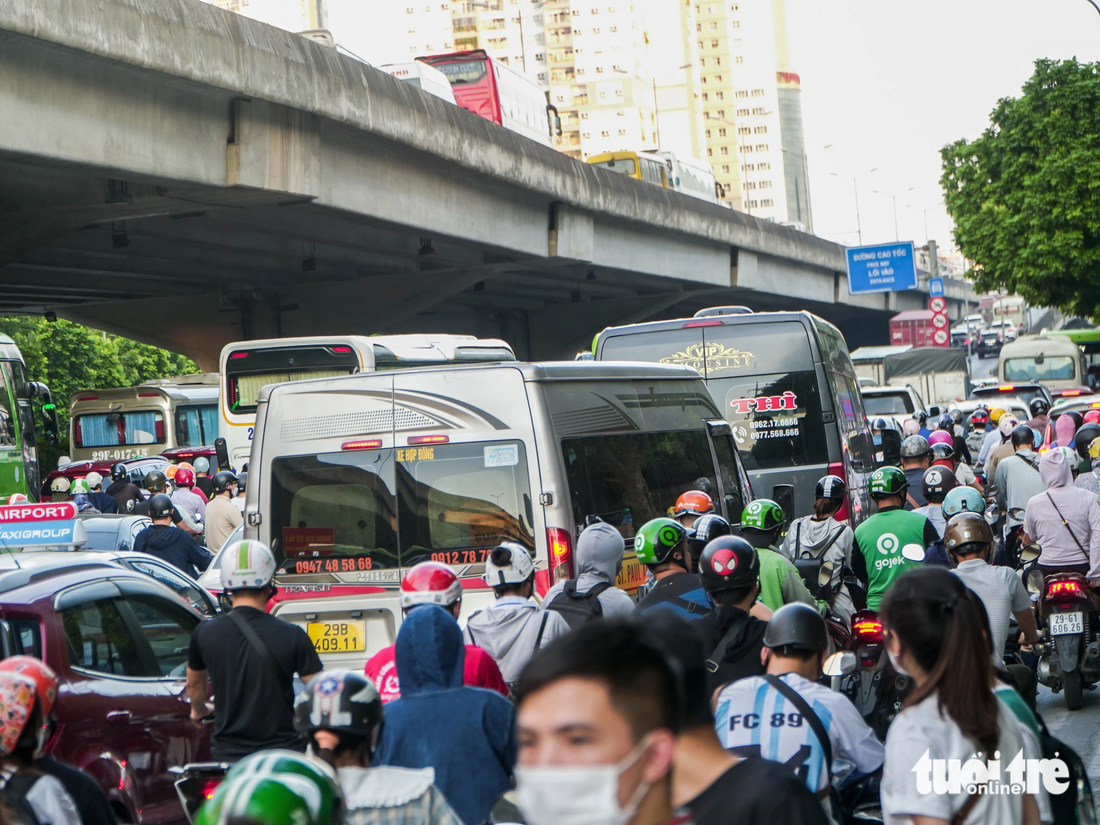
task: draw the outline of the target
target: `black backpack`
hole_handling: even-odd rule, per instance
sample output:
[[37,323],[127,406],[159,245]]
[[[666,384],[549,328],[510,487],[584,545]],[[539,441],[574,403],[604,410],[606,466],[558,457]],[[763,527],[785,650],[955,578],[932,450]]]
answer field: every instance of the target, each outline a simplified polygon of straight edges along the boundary
[[1063,794],[1048,794],[1054,825],[1081,825],[1085,823],[1096,822],[1094,805],[1091,788],[1086,768],[1079,755],[1064,743],[1050,735],[1044,722],[1040,719],[1041,730],[1040,741],[1043,759],[1061,759],[1069,768],[1068,787]]
[[42,774],[35,771],[19,771],[11,776],[0,790],[0,803],[16,812],[16,821],[22,825],[41,825],[32,807],[28,801],[27,796]]
[[564,584],[563,591],[548,604],[545,609],[557,612],[565,618],[571,629],[575,629],[595,618],[602,618],[602,607],[597,596],[614,585],[606,582],[600,582],[594,586],[585,594],[579,594],[576,589],[577,580],[569,580]]

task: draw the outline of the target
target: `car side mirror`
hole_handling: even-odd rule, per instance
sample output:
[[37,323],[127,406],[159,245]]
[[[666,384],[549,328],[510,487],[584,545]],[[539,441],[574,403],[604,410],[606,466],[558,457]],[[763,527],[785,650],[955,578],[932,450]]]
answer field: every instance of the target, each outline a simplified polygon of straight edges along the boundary
[[924,561],[926,550],[918,545],[914,544],[908,544],[903,546],[902,550],[902,554],[905,559],[919,563]]
[[886,429],[881,432],[882,442],[881,452],[882,458],[880,466],[896,466],[900,465],[901,457],[900,453],[902,441],[901,433],[893,429]]
[[851,674],[857,669],[857,661],[855,653],[851,651],[842,651],[830,655],[825,661],[823,668],[824,675],[831,677],[837,677]]

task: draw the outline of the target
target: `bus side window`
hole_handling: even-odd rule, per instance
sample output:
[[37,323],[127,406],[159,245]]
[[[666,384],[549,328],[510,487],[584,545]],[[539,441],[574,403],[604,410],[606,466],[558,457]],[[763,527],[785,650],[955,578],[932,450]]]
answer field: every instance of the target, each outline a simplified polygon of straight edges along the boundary
[[16,421],[13,415],[9,393],[9,387],[13,386],[11,369],[5,364],[3,369],[0,373],[0,446],[7,447],[16,446]]

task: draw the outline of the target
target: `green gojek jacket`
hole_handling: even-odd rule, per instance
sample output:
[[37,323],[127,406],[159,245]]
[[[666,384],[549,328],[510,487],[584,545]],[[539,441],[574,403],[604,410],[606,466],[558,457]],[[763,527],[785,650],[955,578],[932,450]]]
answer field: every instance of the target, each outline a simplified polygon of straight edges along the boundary
[[820,609],[820,607],[806,587],[793,563],[774,547],[757,548],[760,565],[760,591],[759,600],[774,612],[785,604],[795,602],[801,602]]

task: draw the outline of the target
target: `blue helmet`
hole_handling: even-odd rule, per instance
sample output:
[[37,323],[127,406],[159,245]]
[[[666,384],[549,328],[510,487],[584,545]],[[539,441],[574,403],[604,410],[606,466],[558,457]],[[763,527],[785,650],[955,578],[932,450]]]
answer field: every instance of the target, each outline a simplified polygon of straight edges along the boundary
[[984,514],[985,506],[985,499],[976,489],[966,486],[959,486],[949,491],[943,501],[941,509],[945,519],[949,519],[958,514],[964,512],[976,513],[980,515]]

